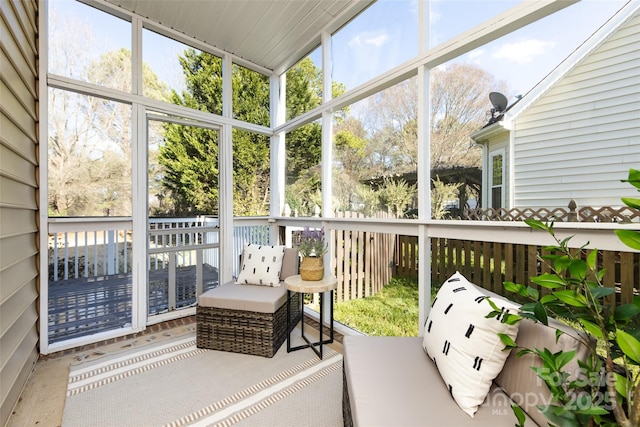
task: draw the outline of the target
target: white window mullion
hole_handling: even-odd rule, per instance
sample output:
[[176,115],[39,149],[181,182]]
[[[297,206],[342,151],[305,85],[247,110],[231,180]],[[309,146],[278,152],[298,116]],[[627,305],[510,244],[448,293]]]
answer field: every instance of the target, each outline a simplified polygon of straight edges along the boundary
[[[430,144],[430,71],[424,64],[418,68],[417,82],[418,92],[417,112],[418,142],[418,168],[417,172],[418,186],[418,210],[419,220],[431,220],[431,181]],[[424,334],[424,324],[430,310],[431,280],[431,243],[428,234],[428,226],[421,226],[418,235],[418,265],[419,313],[419,334]],[[430,2],[423,0],[419,0],[419,22],[418,43],[421,54],[429,49],[430,23]]]
[[[285,202],[286,157],[286,135],[283,131],[271,135],[270,148],[270,190],[271,194],[270,203],[270,216],[275,217],[282,216]],[[270,76],[270,122],[272,128],[285,122],[286,116],[286,72],[279,76],[274,74]]]
[[[332,110],[325,110],[322,114],[322,152],[321,159],[322,172],[321,176],[322,188],[322,217],[325,218],[333,217],[332,206],[332,175],[333,153],[332,126],[333,124]],[[331,46],[331,35],[325,31],[322,35],[322,68],[323,94],[323,103],[327,103],[331,101],[332,97],[332,78],[331,71],[332,67]]]
[[132,107],[132,185],[133,192],[132,227],[133,238],[132,257],[132,328],[137,331],[144,330],[146,326],[148,309],[147,280],[148,266],[147,268],[148,232],[148,177],[148,152],[147,148],[148,132],[148,123],[144,107],[135,103]]
[[[218,201],[220,236],[219,258],[220,262],[220,283],[225,283],[232,279],[234,260],[233,241],[234,243],[233,222],[233,164],[232,131],[233,127],[229,124],[224,124],[218,136],[218,143],[219,197]],[[232,59],[230,55],[224,55],[222,63],[222,90],[223,104],[222,113],[225,118],[230,119],[233,113],[232,98]]]
[[131,58],[132,62],[131,66],[132,78],[132,85],[131,89],[133,94],[143,95],[143,71],[142,48],[143,50],[142,41],[142,21],[135,17],[132,20],[132,47]]

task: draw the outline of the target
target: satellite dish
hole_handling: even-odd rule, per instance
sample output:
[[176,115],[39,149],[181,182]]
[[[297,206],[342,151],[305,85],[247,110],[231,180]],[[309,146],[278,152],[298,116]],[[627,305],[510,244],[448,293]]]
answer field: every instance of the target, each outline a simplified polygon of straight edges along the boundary
[[488,95],[494,108],[496,112],[500,113],[504,111],[506,109],[508,101],[506,97],[502,94],[498,92],[492,92]]

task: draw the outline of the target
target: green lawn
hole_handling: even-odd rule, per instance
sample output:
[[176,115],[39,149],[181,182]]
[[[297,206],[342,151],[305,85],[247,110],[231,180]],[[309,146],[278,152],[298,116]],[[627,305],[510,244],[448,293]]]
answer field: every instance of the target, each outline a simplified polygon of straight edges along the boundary
[[336,303],[334,307],[334,319],[350,327],[368,335],[383,336],[418,336],[418,283],[405,279],[392,279],[388,285],[380,292],[374,296],[345,302]]

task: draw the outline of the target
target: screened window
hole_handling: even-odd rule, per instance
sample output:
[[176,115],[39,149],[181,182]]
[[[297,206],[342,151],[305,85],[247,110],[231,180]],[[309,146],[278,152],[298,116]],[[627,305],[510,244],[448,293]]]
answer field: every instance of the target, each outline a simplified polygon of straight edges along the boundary
[[94,97],[56,89],[49,89],[48,203],[49,216],[130,216],[132,212],[132,178],[131,109],[129,105]]
[[[286,74],[286,119],[290,120],[320,105],[322,101],[322,74],[320,52],[319,48],[289,69]],[[345,91],[342,88],[338,93],[334,93],[334,97]]]
[[113,89],[130,92],[132,79],[131,56],[131,23],[76,1],[47,1],[49,9],[49,33],[48,62],[49,72],[78,80],[96,84]]
[[418,11],[416,2],[409,0],[378,0],[347,25],[342,28],[332,36],[332,56],[333,60],[332,77],[333,81],[344,85],[349,90],[409,60],[418,54]]

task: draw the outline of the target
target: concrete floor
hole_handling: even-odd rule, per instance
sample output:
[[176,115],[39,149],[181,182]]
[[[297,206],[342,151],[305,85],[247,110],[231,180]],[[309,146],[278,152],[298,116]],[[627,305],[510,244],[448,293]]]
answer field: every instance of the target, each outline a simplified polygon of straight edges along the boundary
[[[47,427],[62,427],[62,419],[66,396],[69,368],[72,363],[99,357],[106,353],[115,353],[136,346],[169,339],[191,331],[195,331],[195,316],[188,317],[150,326],[146,331],[136,334],[57,353],[40,357],[28,381],[14,410],[5,427],[26,427],[30,426]],[[305,316],[305,325],[309,324],[311,328],[305,328],[305,334],[312,336],[317,335],[318,322]],[[342,334],[336,331],[334,344],[329,345],[336,351],[342,352]]]

